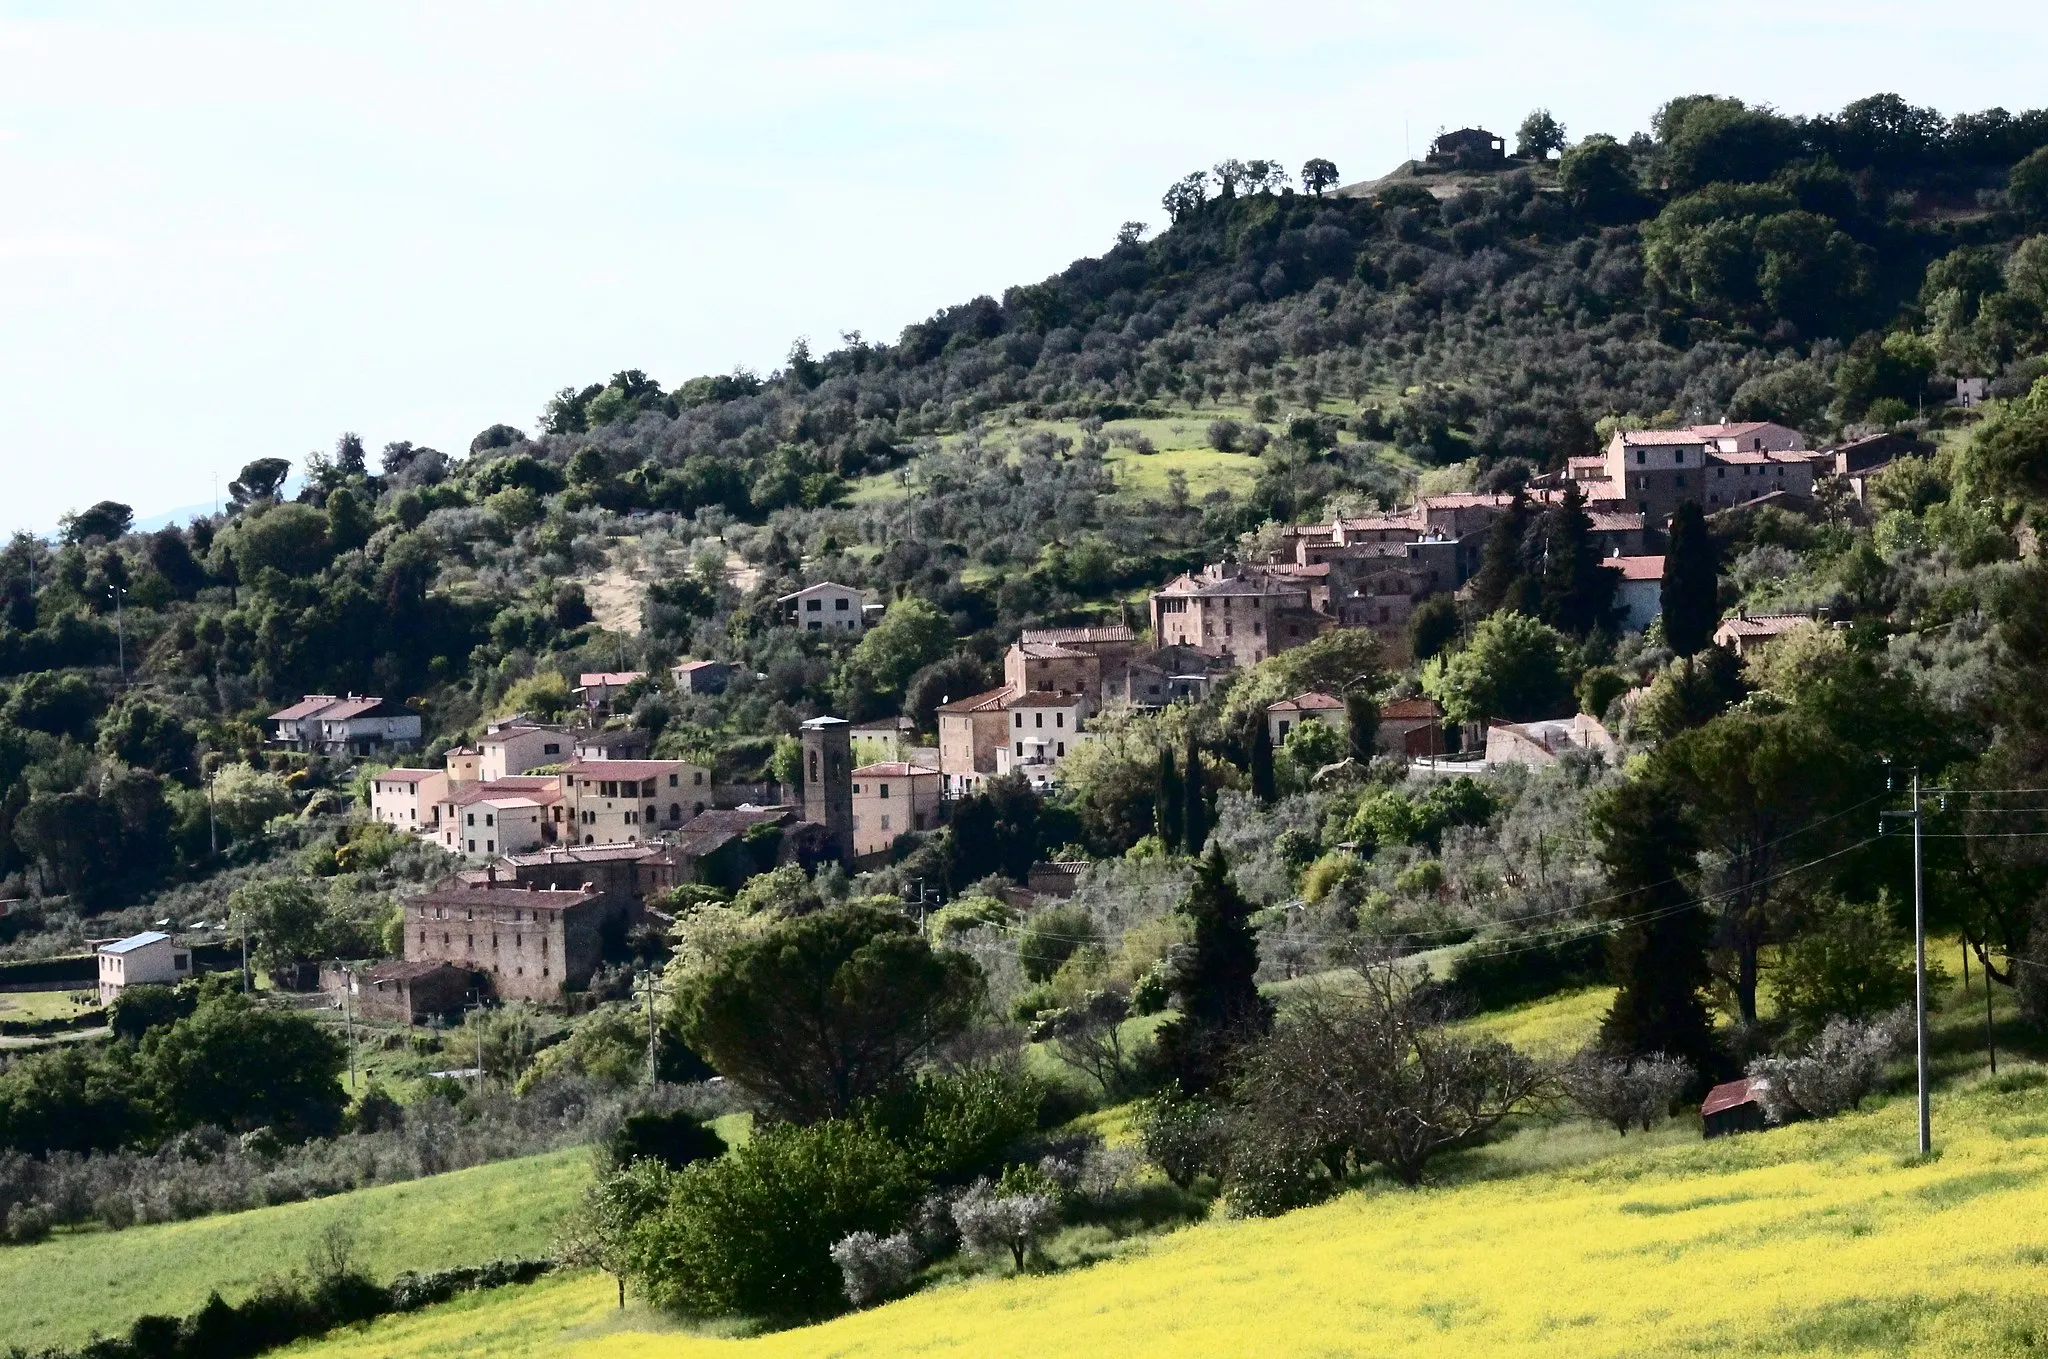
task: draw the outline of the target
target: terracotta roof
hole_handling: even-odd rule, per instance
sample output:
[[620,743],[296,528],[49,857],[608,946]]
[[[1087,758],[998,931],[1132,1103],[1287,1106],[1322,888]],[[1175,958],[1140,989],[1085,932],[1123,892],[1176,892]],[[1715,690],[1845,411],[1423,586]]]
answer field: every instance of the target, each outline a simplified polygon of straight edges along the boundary
[[1817,621],[1812,616],[1803,614],[1770,614],[1772,615],[1735,616],[1724,619],[1716,631],[1743,638],[1772,637],[1789,632],[1802,625]]
[[676,672],[691,672],[708,667],[716,667],[725,666],[729,663],[712,660],[689,660],[676,663],[671,669]]
[[583,672],[579,678],[579,686],[584,688],[595,687],[623,687],[646,677],[643,671],[621,671],[619,672]]
[[415,902],[461,908],[481,905],[531,909],[563,909],[600,899],[595,890],[505,886],[470,887],[458,886],[434,889],[412,898]]
[[356,696],[337,701],[313,715],[322,721],[340,721],[373,714],[386,706],[384,699],[378,697]]
[[779,807],[748,807],[707,810],[697,815],[679,829],[679,833],[686,835],[713,830],[743,831],[755,825],[780,823],[795,817],[794,808]]
[[936,712],[942,714],[960,714],[1000,710],[1011,695],[1011,690],[1006,686],[976,695],[944,703],[937,708]]
[[1007,700],[1001,705],[1004,709],[1043,707],[1072,707],[1080,704],[1084,701],[1081,695],[1061,692],[1032,691]]
[[[539,807],[543,803],[530,797],[518,795],[509,796],[492,796],[481,800],[482,804],[499,808]],[[547,798],[551,802],[558,799]]]
[[1662,581],[1665,561],[1663,555],[1643,556],[1618,556],[1607,558],[1603,564],[1620,572],[1624,580],[1635,581]]
[[1690,430],[1646,430],[1620,431],[1619,435],[1625,446],[1688,446],[1705,443],[1705,437]]
[[891,731],[900,733],[914,730],[914,723],[908,718],[898,715],[897,716],[875,719],[855,724],[852,729],[856,733],[875,731]]
[[314,715],[337,701],[337,695],[307,695],[298,702],[269,716],[269,721],[283,721],[303,719]]
[[929,775],[937,778],[939,771],[907,762],[877,762],[853,770],[854,777],[894,778],[915,777]]
[[1269,705],[1268,711],[1309,711],[1342,709],[1345,705],[1342,700],[1325,693],[1311,691]]
[[491,744],[502,744],[516,737],[536,733],[548,733],[566,736],[570,734],[566,727],[530,722],[513,722],[486,733],[479,741],[479,746]]
[[1089,657],[1092,653],[1073,650],[1058,644],[1020,641],[1012,644],[1013,648],[1019,651],[1028,659],[1084,659]]
[[667,852],[661,845],[629,843],[625,844],[552,846],[542,850],[502,856],[499,862],[521,867],[566,863],[610,862],[625,860],[641,861],[660,858]]
[[511,776],[503,779],[465,783],[450,789],[449,800],[455,806],[466,806],[496,797],[523,796],[546,802],[558,801],[562,796],[557,778],[553,776]]
[[1746,1077],[1717,1085],[1711,1088],[1701,1106],[1702,1118],[1756,1101],[1755,1086],[1759,1078]]
[[1449,493],[1421,498],[1417,505],[1425,509],[1447,509],[1493,507],[1506,507],[1515,499],[1511,494],[1491,493]]
[[1642,513],[1633,511],[1589,511],[1587,513],[1594,531],[1639,531],[1645,527],[1645,517]]
[[664,760],[589,760],[579,759],[567,765],[563,772],[585,779],[612,780],[643,780],[692,767],[687,762]]
[[1405,720],[1414,719],[1425,719],[1434,720],[1441,717],[1442,711],[1436,702],[1426,697],[1412,697],[1390,701],[1380,707],[1381,719]]
[[444,772],[440,770],[421,768],[392,767],[375,776],[377,780],[385,780],[424,779]]
[[1129,627],[1119,624],[1113,625],[1063,628],[1027,629],[1021,632],[1020,641],[1028,644],[1034,642],[1050,644],[1130,642],[1135,640],[1135,635]]

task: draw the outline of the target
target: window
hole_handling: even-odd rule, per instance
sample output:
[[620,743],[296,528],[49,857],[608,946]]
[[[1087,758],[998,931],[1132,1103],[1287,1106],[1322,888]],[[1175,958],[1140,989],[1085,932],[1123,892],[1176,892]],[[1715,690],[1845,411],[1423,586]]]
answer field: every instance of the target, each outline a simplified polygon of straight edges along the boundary
[[887,800],[890,796],[890,791],[891,785],[885,782],[879,785],[879,798]]
[[886,831],[891,829],[891,818],[886,814],[881,817],[881,829]]
[[1020,712],[1015,715],[1015,727],[1019,729],[1023,728],[1023,714]]
[[477,848],[476,840],[470,839],[467,843],[468,852],[475,853]]
[[816,620],[811,620],[807,626],[808,630],[819,630],[823,624]]
[[848,599],[843,596],[834,600],[834,605],[835,611],[841,612],[845,612],[849,611],[850,604]]
[[1018,757],[1022,757],[1023,753],[1023,744],[1022,741],[1015,743],[1015,753]]
[[1065,753],[1065,747],[1064,742],[1056,742],[1056,752],[1059,758],[1063,758]]
[[1685,459],[1685,449],[1679,448],[1674,451],[1674,466],[1680,466],[1684,465]]
[[817,598],[813,598],[805,601],[805,610],[808,612],[822,612],[822,600]]
[[560,747],[559,743],[545,743],[543,746],[543,754],[550,755],[556,755],[560,753]]
[[646,824],[654,824],[658,819],[656,806],[652,804],[647,806],[645,817]]
[[470,826],[476,825],[475,812],[471,812],[466,815],[466,824]]
[[669,819],[672,821],[681,821],[681,809],[679,804],[671,803],[669,810]]
[[484,820],[484,824],[488,827],[494,825],[494,818],[493,814],[486,812]]
[[702,786],[704,782],[704,771],[700,769],[693,772],[693,784],[696,786]]
[[1040,712],[1033,715],[1035,719],[1034,726],[1042,730],[1044,713]]
[[1064,728],[1064,712],[1055,713],[1056,723],[1056,728]]

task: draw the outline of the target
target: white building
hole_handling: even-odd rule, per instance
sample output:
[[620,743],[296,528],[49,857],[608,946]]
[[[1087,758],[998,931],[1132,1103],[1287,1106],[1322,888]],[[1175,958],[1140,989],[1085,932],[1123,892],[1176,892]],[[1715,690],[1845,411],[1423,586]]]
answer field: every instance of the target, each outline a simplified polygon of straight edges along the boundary
[[1623,627],[1630,632],[1643,632],[1661,613],[1661,593],[1665,559],[1662,555],[1648,556],[1616,556],[1608,558],[1605,565],[1621,574],[1615,602],[1623,614]]
[[373,819],[408,832],[430,831],[439,825],[438,807],[448,797],[449,779],[445,771],[399,767],[383,771],[371,782],[371,812]]
[[190,950],[175,944],[167,933],[147,931],[98,948],[98,993],[101,1004],[110,1003],[126,986],[150,984],[172,985],[188,979],[192,974]]
[[1087,702],[1085,695],[1035,692],[1010,697],[1003,706],[1007,720],[1004,744],[995,750],[997,776],[1019,774],[1042,793],[1058,784],[1057,767],[1082,738],[1080,729]]
[[526,773],[534,769],[565,762],[569,759],[572,741],[564,728],[523,721],[512,721],[489,730],[478,743],[478,778],[488,782]]
[[786,622],[802,631],[861,632],[865,625],[864,596],[860,590],[833,582],[821,582],[778,598]]
[[1269,735],[1275,748],[1283,745],[1289,733],[1304,722],[1317,722],[1332,727],[1340,736],[1347,729],[1344,700],[1325,693],[1311,691],[1271,704],[1267,710]]
[[418,745],[422,730],[421,716],[387,700],[371,696],[309,695],[290,707],[270,715],[271,743],[295,750],[338,757],[368,757],[379,753],[411,749]]

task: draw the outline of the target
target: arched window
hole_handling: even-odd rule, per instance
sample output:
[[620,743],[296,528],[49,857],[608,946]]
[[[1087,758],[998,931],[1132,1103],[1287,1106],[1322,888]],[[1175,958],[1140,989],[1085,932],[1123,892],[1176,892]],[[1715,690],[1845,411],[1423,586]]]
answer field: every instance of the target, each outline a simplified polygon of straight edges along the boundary
[[668,816],[671,821],[681,821],[681,809],[679,804],[670,804]]

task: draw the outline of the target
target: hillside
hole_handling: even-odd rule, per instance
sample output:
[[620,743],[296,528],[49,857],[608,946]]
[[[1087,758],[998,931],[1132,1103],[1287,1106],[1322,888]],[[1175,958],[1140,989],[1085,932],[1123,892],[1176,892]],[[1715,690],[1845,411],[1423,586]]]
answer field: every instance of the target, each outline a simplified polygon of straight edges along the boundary
[[1218,1223],[1182,1230],[1136,1255],[1073,1273],[949,1286],[820,1326],[741,1342],[691,1339],[663,1325],[611,1317],[608,1283],[592,1278],[555,1281],[437,1310],[298,1351],[325,1359],[480,1352],[501,1356],[801,1356],[1127,1354],[1138,1355],[1499,1354],[1576,1356],[1702,1353],[2018,1353],[2043,1328],[2041,1219],[2048,1203],[2048,1075],[2032,1067],[1958,1088],[1936,1104],[1940,1157],[1922,1165],[1911,1159],[1912,1100],[1897,1096],[1857,1116],[1712,1143],[1608,1139],[1612,1153],[1571,1165],[1421,1192],[1369,1191],[1271,1221]]

